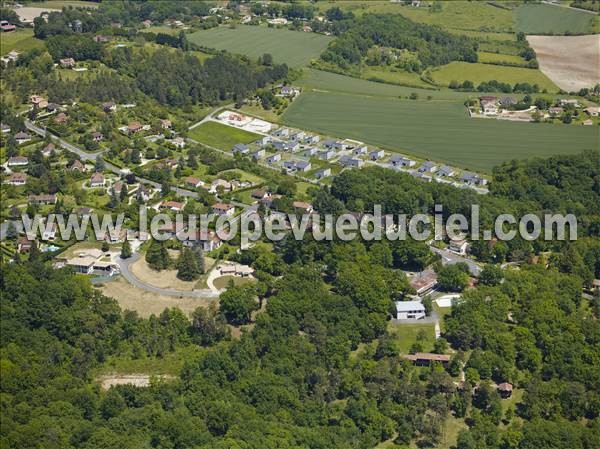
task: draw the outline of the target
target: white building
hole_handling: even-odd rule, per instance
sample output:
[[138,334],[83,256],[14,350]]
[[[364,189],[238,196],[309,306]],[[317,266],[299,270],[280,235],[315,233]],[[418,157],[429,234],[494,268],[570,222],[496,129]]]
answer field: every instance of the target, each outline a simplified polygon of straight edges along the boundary
[[396,311],[396,319],[400,320],[411,319],[421,319],[426,316],[425,309],[423,305],[420,301],[395,301]]

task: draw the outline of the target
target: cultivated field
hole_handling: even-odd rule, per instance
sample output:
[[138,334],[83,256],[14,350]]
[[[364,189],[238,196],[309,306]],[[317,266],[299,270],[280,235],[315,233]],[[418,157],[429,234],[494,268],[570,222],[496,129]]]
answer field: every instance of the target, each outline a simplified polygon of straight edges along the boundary
[[260,135],[215,122],[207,122],[189,131],[188,136],[192,139],[204,144],[220,149],[229,150],[237,143],[250,143],[258,139]]
[[500,64],[505,63],[526,66],[527,62],[525,59],[518,55],[506,54],[492,52],[482,51],[478,51],[478,58],[479,62],[483,63],[496,64]]
[[3,56],[13,50],[17,50],[23,52],[36,48],[40,48],[44,45],[43,41],[33,37],[33,29],[24,29],[7,33],[0,33],[0,52]]
[[528,36],[527,39],[530,45],[536,51],[541,71],[545,74],[557,85],[565,91],[575,91],[585,87],[591,87],[600,82],[600,35],[589,35],[585,36]]
[[266,53],[270,53],[276,63],[286,63],[291,66],[303,66],[309,63],[311,59],[318,58],[330,42],[331,38],[320,34],[291,31],[284,29],[276,29],[263,26],[247,26],[241,25],[234,29],[227,27],[220,27],[196,32],[188,36],[190,42],[209,48],[222,49],[239,54],[243,54],[255,59]]
[[562,7],[543,4],[526,4],[515,8],[514,12],[516,27],[517,31],[521,31],[527,34],[563,34],[567,33],[576,34],[583,34],[592,32],[593,22],[594,15],[590,13]]
[[460,82],[467,80],[471,81],[477,86],[480,82],[495,80],[513,85],[517,83],[523,83],[538,84],[540,90],[547,89],[548,92],[558,92],[558,87],[546,76],[540,70],[518,67],[503,66],[479,63],[470,63],[456,61],[431,71],[431,77],[435,82],[446,86],[453,80]]
[[472,119],[468,117],[464,107],[461,102],[399,100],[391,98],[358,96],[339,93],[307,92],[295,100],[283,117],[283,121],[292,126],[311,130],[338,137],[352,138],[393,150],[402,151],[422,157],[443,161],[462,167],[486,171],[504,161],[516,158],[542,157],[557,154],[574,154],[586,149],[598,149],[598,130],[594,127],[521,123],[484,119]]
[[381,67],[374,67],[366,66],[362,72],[362,77],[366,79],[380,82],[384,82],[392,84],[397,84],[407,86],[411,86],[423,88],[431,88],[431,85],[421,80],[419,73],[412,73],[402,70],[387,70]]

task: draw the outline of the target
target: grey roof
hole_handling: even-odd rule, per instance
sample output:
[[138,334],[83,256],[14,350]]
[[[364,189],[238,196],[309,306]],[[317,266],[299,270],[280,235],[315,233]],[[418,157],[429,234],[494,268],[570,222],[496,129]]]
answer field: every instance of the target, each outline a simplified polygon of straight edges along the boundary
[[420,311],[425,311],[425,309],[421,301],[397,301],[395,304],[397,313],[398,312],[402,312],[415,311],[415,310]]
[[302,169],[306,168],[312,165],[310,164],[312,163],[305,161],[299,161],[296,163],[296,167]]

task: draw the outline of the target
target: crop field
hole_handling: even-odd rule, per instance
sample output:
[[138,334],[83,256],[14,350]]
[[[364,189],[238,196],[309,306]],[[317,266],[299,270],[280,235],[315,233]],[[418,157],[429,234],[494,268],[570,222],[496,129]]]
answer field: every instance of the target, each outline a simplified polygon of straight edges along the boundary
[[280,29],[269,28],[262,26],[242,26],[233,29],[226,27],[220,27],[196,32],[188,36],[189,41],[195,44],[210,48],[228,51],[234,53],[246,55],[254,59],[266,53],[270,53],[276,63],[286,63],[290,66],[296,67],[308,64],[311,59],[318,58],[330,42],[331,38],[320,34],[299,32]]
[[594,14],[561,7],[542,4],[528,4],[520,6],[514,10],[515,20],[517,30],[525,32],[527,34],[563,34],[568,32],[572,34],[592,33]]
[[507,63],[510,64],[516,64],[525,66],[528,63],[525,59],[517,55],[497,53],[493,52],[482,51],[478,51],[478,59],[480,63],[497,64]]
[[33,29],[24,29],[22,30],[0,34],[0,52],[3,56],[13,50],[17,50],[22,52],[37,48],[42,48],[44,45],[43,41],[33,37]]
[[477,63],[458,62],[456,61],[431,71],[431,77],[435,82],[446,86],[453,80],[460,82],[466,80],[470,80],[477,86],[480,82],[495,80],[511,84],[522,83],[538,84],[541,90],[546,89],[550,92],[558,92],[558,87],[546,76],[540,70],[524,68]]
[[305,92],[294,102],[283,116],[283,121],[291,126],[302,128],[337,137],[353,138],[394,151],[401,151],[421,157],[443,161],[465,168],[487,171],[504,161],[516,158],[546,157],[556,154],[574,154],[586,149],[598,149],[598,131],[593,127],[541,124],[520,123],[488,119],[469,119],[462,103],[456,102],[399,100],[394,98],[368,97],[336,93]]
[[381,67],[372,67],[368,66],[363,69],[362,77],[369,80],[375,80],[393,84],[399,84],[407,86],[412,86],[424,88],[431,88],[431,85],[421,80],[419,74],[415,73],[411,73],[403,70],[387,70]]
[[225,150],[230,150],[235,144],[242,143],[249,143],[258,139],[259,135],[240,129],[214,122],[206,122],[199,126],[190,130],[188,134],[190,138],[206,145]]

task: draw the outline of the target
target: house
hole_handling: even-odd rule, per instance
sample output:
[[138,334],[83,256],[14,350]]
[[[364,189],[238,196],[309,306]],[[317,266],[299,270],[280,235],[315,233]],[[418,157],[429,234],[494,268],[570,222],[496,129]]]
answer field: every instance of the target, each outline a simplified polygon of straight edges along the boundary
[[436,273],[432,270],[425,270],[425,271],[418,273],[410,279],[410,286],[415,290],[417,295],[421,296],[427,293],[433,289],[437,284],[437,277]]
[[597,117],[600,116],[600,106],[592,106],[594,107],[589,107],[584,110],[587,114],[593,117]]
[[140,184],[138,189],[136,193],[136,199],[145,203],[150,199],[152,195],[151,193],[145,185],[141,184]]
[[312,166],[310,162],[306,161],[298,161],[295,166],[296,170],[299,172],[307,172],[311,170]]
[[313,147],[310,147],[304,151],[304,155],[307,157],[310,157],[316,155],[318,151],[317,148]]
[[287,128],[279,128],[272,133],[273,136],[280,138],[288,137],[290,133],[290,130]]
[[14,137],[17,144],[22,144],[27,142],[31,140],[31,136],[28,134],[24,132],[17,132]]
[[42,194],[38,195],[29,195],[28,199],[28,203],[34,205],[42,205],[55,204],[57,200],[57,198],[55,194]]
[[70,69],[75,67],[76,64],[74,59],[72,58],[63,58],[65,59],[60,59],[59,63],[61,67],[62,68],[66,68]]
[[8,183],[11,185],[18,186],[25,185],[27,181],[27,176],[25,173],[15,172],[16,173],[12,173],[9,179]]
[[100,43],[105,43],[110,41],[111,39],[111,37],[106,35],[97,35],[92,38],[95,42]]
[[233,149],[232,150],[233,154],[246,154],[249,152],[249,148],[247,145],[237,143],[239,144],[234,145]]
[[142,25],[146,28],[151,27],[153,23],[152,20],[148,19],[147,19],[143,21],[142,20]]
[[161,128],[166,129],[171,129],[172,125],[172,124],[171,120],[167,119],[162,119],[161,118],[160,123]]
[[343,156],[339,159],[339,163],[343,166],[346,167],[356,168],[360,168],[364,165],[364,161],[360,159],[354,158],[352,158],[348,156]]
[[317,144],[320,140],[320,136],[316,135],[309,135],[305,137],[305,143],[315,145],[313,144]]
[[515,98],[509,97],[503,97],[499,100],[498,104],[504,108],[508,108],[517,104],[518,102]]
[[577,99],[560,99],[559,101],[559,105],[565,107],[578,108],[582,107]]
[[127,230],[124,228],[117,229],[113,229],[105,232],[103,240],[110,244],[123,243],[127,237]]
[[561,115],[564,111],[565,110],[561,107],[550,107],[548,110],[549,114],[552,116],[556,116]]
[[334,158],[336,154],[334,151],[330,150],[326,150],[321,152],[318,154],[319,159],[326,160],[330,160]]
[[266,156],[266,150],[262,149],[259,149],[251,154],[251,157],[255,160],[261,159],[262,158]]
[[299,142],[290,140],[291,141],[286,142],[284,147],[286,151],[289,151],[293,152],[297,151],[300,147]]
[[390,162],[392,166],[397,167],[412,167],[416,165],[416,162],[413,160],[402,156],[396,155],[394,155],[390,158]]
[[363,145],[354,149],[353,152],[356,155],[364,155],[368,153],[368,147],[364,145]]
[[128,124],[127,129],[128,134],[134,134],[142,130],[143,126],[138,122],[132,122]]
[[3,123],[0,123],[0,129],[3,134],[9,133],[11,130],[10,126],[7,125]]
[[270,195],[267,189],[265,188],[261,188],[263,189],[258,189],[252,192],[251,195],[252,198],[257,200],[261,200]]
[[396,319],[400,320],[413,319],[421,319],[426,317],[425,308],[421,301],[395,301],[396,315]]
[[220,216],[223,215],[229,216],[233,216],[235,212],[235,207],[231,204],[221,203],[217,203],[212,206],[212,212]]
[[103,134],[99,132],[93,132],[92,135],[92,139],[97,142],[99,142],[103,140],[104,138]]
[[55,153],[56,148],[54,143],[48,143],[42,150],[42,155],[45,157],[49,157],[51,156],[54,151]]
[[440,177],[451,177],[455,175],[455,170],[452,168],[448,166],[442,166],[437,172],[436,174]]
[[55,112],[59,110],[61,106],[55,103],[48,103],[47,107],[46,105],[46,110],[49,112]]
[[312,213],[314,209],[313,208],[312,204],[300,201],[294,201],[292,204],[295,210],[298,212],[306,214]]
[[116,111],[117,108],[115,103],[113,102],[107,102],[102,104],[102,108],[104,112],[109,113],[107,112],[112,112]]
[[9,158],[7,162],[7,166],[11,167],[15,167],[24,166],[28,165],[28,158],[23,156],[14,156]]
[[430,353],[418,353],[410,355],[405,355],[404,358],[411,361],[418,366],[429,366],[430,364],[435,362],[440,363],[445,366],[449,363],[451,358],[450,355]]
[[375,161],[380,159],[384,157],[385,156],[385,152],[382,150],[374,150],[369,153],[369,158],[371,161]]
[[296,169],[296,161],[292,160],[287,160],[289,161],[284,161],[283,166],[286,170],[290,170],[291,171]]
[[74,160],[72,164],[69,168],[69,169],[73,171],[77,171],[82,173],[86,171],[86,167],[85,166],[82,162],[78,160]]
[[37,95],[33,95],[30,97],[30,101],[32,104],[34,109],[42,109],[46,107],[48,103],[48,102],[44,97]]
[[493,96],[483,96],[479,98],[482,111],[484,115],[497,115],[499,111],[498,101],[497,97]]
[[332,173],[330,168],[325,168],[318,170],[315,174],[315,178],[318,180],[331,176]]
[[497,388],[498,392],[503,399],[509,398],[512,394],[513,390],[513,388],[512,384],[505,382],[498,384]]
[[167,209],[174,212],[180,212],[184,209],[184,204],[180,202],[174,201],[164,201],[159,205],[159,209]]
[[22,236],[19,240],[17,246],[17,250],[21,253],[29,252],[31,249],[35,240],[31,240],[26,236]]
[[302,131],[297,131],[290,135],[288,140],[291,141],[296,142],[300,142],[304,140],[306,135],[306,133]]
[[266,160],[267,164],[272,165],[272,164],[281,160],[281,154],[279,153],[277,153],[266,158]]
[[93,273],[93,266],[97,259],[89,256],[85,257],[81,256],[79,257],[75,257],[67,260],[65,265],[73,269],[75,273],[84,274],[88,275]]
[[194,234],[186,233],[185,237],[181,239],[184,246],[197,246],[201,247],[204,252],[209,252],[219,248],[222,244],[221,239],[217,236],[215,232],[211,231],[199,230]]
[[64,124],[68,122],[69,118],[64,112],[59,112],[54,119],[57,124]]
[[105,183],[105,179],[102,173],[96,172],[94,172],[91,177],[90,180],[89,184],[90,188],[104,187]]
[[125,192],[127,193],[127,189],[122,181],[118,181],[114,183],[113,184],[111,188],[115,195],[120,196],[120,195],[124,188],[125,188]]
[[590,119],[584,121],[583,120],[582,125],[586,126],[590,126],[593,125],[593,121]]
[[436,164],[430,161],[426,161],[419,167],[418,172],[421,173],[432,173],[436,171],[438,167]]
[[288,148],[288,146],[286,142],[276,141],[272,143],[273,147],[276,151],[286,151]]
[[488,181],[484,178],[474,173],[470,172],[463,172],[460,178],[461,182],[463,182],[466,184],[475,186],[476,185],[486,185]]
[[260,200],[260,204],[261,204],[269,208],[271,208],[272,204],[274,200],[281,199],[282,197],[281,195],[273,194],[267,196]]
[[292,97],[297,95],[301,92],[300,91],[299,89],[291,86],[282,86],[280,90],[280,94],[285,97]]
[[81,207],[76,210],[76,214],[80,217],[89,217],[93,210],[92,208],[86,207]]
[[456,253],[461,255],[465,255],[467,252],[469,246],[467,241],[463,239],[457,240],[455,240],[451,239],[449,245],[449,250]]
[[173,139],[169,141],[169,142],[177,148],[182,149],[185,147],[185,140],[181,137],[177,137]]
[[260,146],[264,146],[268,145],[271,141],[271,136],[262,136],[262,137],[258,139],[255,143],[255,144]]
[[203,181],[197,178],[192,176],[187,176],[189,177],[184,178],[185,185],[189,187],[198,188],[196,187],[200,187],[205,184],[204,183]]
[[332,140],[328,140],[322,143],[325,148],[332,149],[338,151],[342,151],[347,149],[348,145],[342,141]]
[[211,184],[211,186],[209,190],[209,193],[216,193],[219,191],[228,192],[232,191],[233,187],[231,183],[225,180],[221,179],[215,179]]

